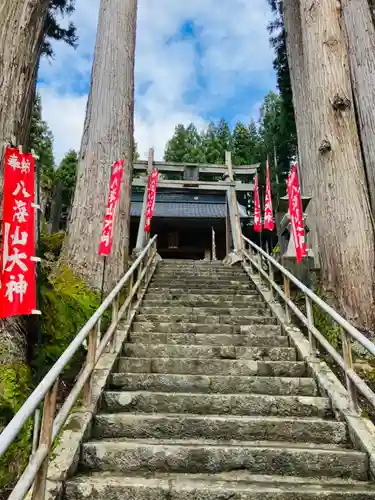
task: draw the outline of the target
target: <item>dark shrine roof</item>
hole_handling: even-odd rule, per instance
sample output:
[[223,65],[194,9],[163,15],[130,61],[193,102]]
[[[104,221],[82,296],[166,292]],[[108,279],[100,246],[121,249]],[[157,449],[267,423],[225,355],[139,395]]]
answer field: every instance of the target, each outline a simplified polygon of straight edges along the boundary
[[[224,192],[211,194],[213,193],[191,192],[187,193],[175,192],[157,192],[154,217],[169,218],[197,218],[220,219],[225,218],[226,214],[226,198]],[[140,217],[142,207],[143,193],[132,192],[131,217]],[[245,207],[239,205],[239,213],[240,217],[247,217]]]

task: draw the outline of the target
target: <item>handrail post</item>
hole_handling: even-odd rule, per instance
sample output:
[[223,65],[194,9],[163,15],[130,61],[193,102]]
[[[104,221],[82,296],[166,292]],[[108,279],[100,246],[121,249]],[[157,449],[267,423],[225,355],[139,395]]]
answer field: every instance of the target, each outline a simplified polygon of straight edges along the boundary
[[91,373],[84,386],[84,404],[87,408],[91,403],[92,387],[92,372],[94,368],[96,355],[97,341],[97,330],[96,326],[92,328],[89,334],[88,341],[88,349],[87,353],[86,366],[91,366]]
[[143,269],[143,259],[142,259],[139,265],[137,274],[137,278],[138,288],[136,293],[137,299],[140,299],[141,295],[141,277]]
[[129,283],[129,295],[131,298],[129,302],[127,313],[127,321],[131,320],[130,319],[132,308],[133,299],[132,295],[134,280],[134,273],[133,273],[130,278]]
[[[289,300],[290,298],[290,282],[289,278],[284,275],[284,293]],[[286,301],[285,306],[285,310],[287,323],[290,323],[291,321],[291,317],[289,307]]]
[[[115,326],[117,330],[118,317],[119,311],[119,295],[118,293],[112,303],[112,326]],[[117,335],[116,334],[116,329],[113,334],[112,341],[112,352],[115,352]]]
[[357,393],[356,387],[352,382],[348,375],[348,371],[353,369],[352,351],[351,344],[351,340],[348,334],[343,327],[342,329],[341,327],[342,344],[344,364],[346,382],[346,386],[349,396],[350,405],[353,411],[358,412],[359,408]]
[[274,272],[273,267],[271,261],[267,259],[268,260],[268,264],[270,281],[270,291],[271,299],[274,300],[274,291],[273,287],[274,279]]
[[39,446],[43,446],[48,449],[48,454],[38,471],[35,478],[32,495],[32,500],[44,500],[45,496],[46,484],[48,470],[50,450],[52,443],[52,438],[53,424],[55,416],[57,395],[59,382],[59,378],[57,378],[54,384],[44,397],[43,416],[39,442]]
[[314,326],[313,305],[311,300],[309,297],[305,296],[306,304],[306,313],[308,325],[308,332],[309,342],[310,356],[315,359],[316,351],[316,343],[315,338],[312,332],[312,327]]

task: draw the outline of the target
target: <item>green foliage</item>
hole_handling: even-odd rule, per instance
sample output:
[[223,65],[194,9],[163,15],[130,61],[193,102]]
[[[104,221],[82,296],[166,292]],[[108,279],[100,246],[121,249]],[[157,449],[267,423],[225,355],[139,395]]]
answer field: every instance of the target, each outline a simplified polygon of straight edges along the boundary
[[174,134],[172,138],[168,142],[165,151],[164,157],[166,162],[183,162],[187,152],[187,132],[184,125],[180,124],[176,126]]
[[65,28],[61,26],[60,21],[62,17],[71,15],[75,9],[75,0],[49,0],[49,9],[45,23],[44,34],[44,39],[42,49],[42,54],[52,58],[54,54],[52,48],[51,41],[62,41],[76,49],[78,38],[76,33],[76,29],[73,23],[69,23],[67,27]]
[[225,164],[225,151],[233,151],[232,142],[232,137],[230,129],[228,124],[226,120],[222,118],[219,122],[217,126],[217,136],[219,147],[219,153],[218,164]]
[[[29,367],[24,364],[18,363],[13,365],[0,365],[0,433],[13,417],[20,408],[31,392],[31,375]],[[10,487],[28,462],[32,432],[32,421],[28,420],[17,438],[0,459],[0,491],[7,487]]]
[[61,231],[53,234],[47,234],[44,232],[42,232],[41,237],[41,253],[43,256],[48,253],[53,255],[57,259],[60,254],[65,236],[65,232]]
[[[314,325],[320,332],[330,343],[336,350],[340,350],[341,346],[341,330],[338,324],[333,321],[331,317],[324,312],[315,304],[313,304]],[[316,295],[317,295],[324,301],[328,302],[323,292],[322,286],[319,283],[315,290]]]
[[[100,294],[87,287],[81,279],[74,275],[68,267],[61,265],[56,271],[47,277],[45,275],[42,284],[42,299],[41,308],[43,321],[42,322],[43,348],[37,361],[38,368],[42,373],[48,370],[64,351],[83,326],[99,306]],[[72,377],[77,371],[76,367],[82,364],[84,353],[82,348],[67,370],[72,372]]]
[[139,161],[140,157],[138,150],[138,146],[137,142],[134,141],[133,154],[133,162],[135,162]]
[[53,144],[53,135],[46,122],[42,120],[42,105],[40,95],[37,93],[32,112],[29,141],[30,149],[34,149],[39,157],[41,168],[41,179],[42,187],[48,190],[51,189],[54,181],[55,171],[54,167]]
[[203,152],[205,159],[207,163],[216,164],[221,164],[221,149],[219,139],[217,133],[217,128],[215,122],[211,121],[208,126],[207,131],[203,134],[202,143]]
[[56,171],[56,181],[60,183],[62,190],[61,197],[62,207],[62,211],[68,211],[70,207],[74,193],[75,189],[77,175],[78,161],[78,156],[76,151],[70,150],[61,161],[60,165]]

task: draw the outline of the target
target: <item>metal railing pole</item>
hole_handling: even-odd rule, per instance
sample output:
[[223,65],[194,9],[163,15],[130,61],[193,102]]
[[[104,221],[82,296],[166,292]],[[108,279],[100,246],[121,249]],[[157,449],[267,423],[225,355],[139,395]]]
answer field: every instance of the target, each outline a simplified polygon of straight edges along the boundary
[[313,305],[311,300],[309,297],[305,296],[306,306],[306,313],[308,324],[308,331],[309,343],[310,355],[311,357],[315,357],[316,353],[316,342],[312,332],[312,327],[314,326]]
[[352,370],[353,366],[351,340],[349,336],[345,330],[341,328],[342,344],[344,364],[344,368],[346,381],[346,386],[349,396],[350,404],[353,411],[358,412],[359,410],[358,398],[357,391],[355,386],[351,380],[348,375],[348,370]]
[[[51,448],[52,440],[53,423],[55,415],[58,387],[59,383],[59,379],[57,379],[51,389],[46,394],[44,399],[42,424],[40,433],[39,446],[44,446],[49,452]],[[32,495],[32,500],[44,500],[45,495],[48,467],[49,453],[44,460],[35,477]]]

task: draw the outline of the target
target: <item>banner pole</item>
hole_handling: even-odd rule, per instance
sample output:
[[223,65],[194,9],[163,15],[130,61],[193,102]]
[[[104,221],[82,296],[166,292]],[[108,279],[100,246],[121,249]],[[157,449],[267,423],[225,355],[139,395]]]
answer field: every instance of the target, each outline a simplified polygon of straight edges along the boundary
[[103,301],[104,297],[105,276],[106,270],[107,258],[108,257],[104,256],[103,265],[102,277],[101,288],[101,292],[100,305]]
[[[40,161],[33,151],[33,155],[36,161],[36,183],[37,227],[37,252],[36,252],[38,259],[41,259],[41,208],[40,204],[41,200],[41,195],[40,190],[41,184],[40,180],[41,176],[40,167]],[[37,383],[39,383],[41,376],[41,360],[43,339],[41,327],[41,314],[37,314],[36,322],[37,328]],[[32,448],[32,454],[36,451],[38,445],[40,422],[40,406],[35,410],[34,419],[33,437]],[[36,300],[37,310],[41,312],[41,261],[36,262],[36,281],[37,293]]]

